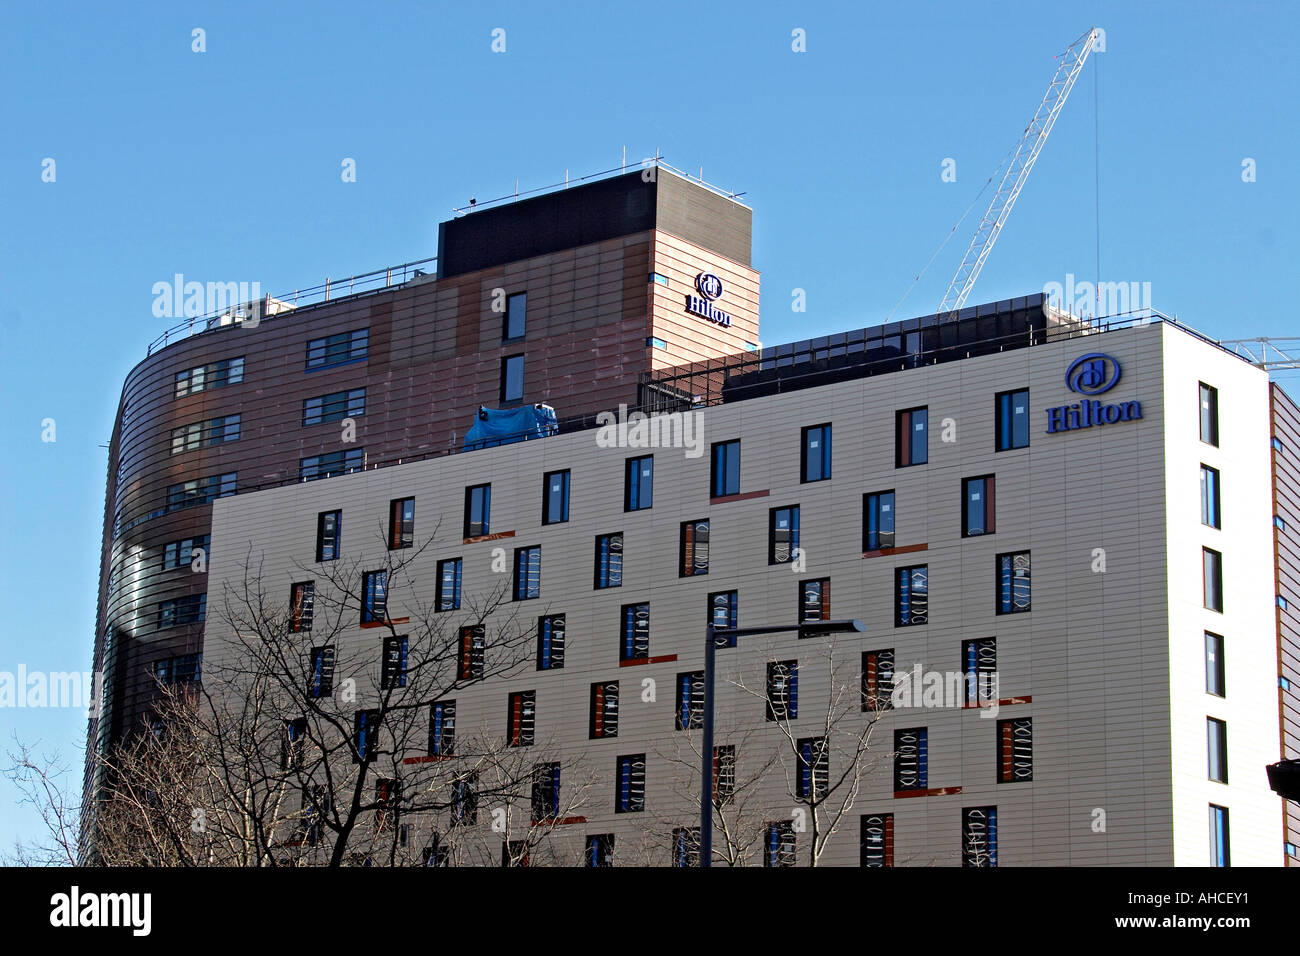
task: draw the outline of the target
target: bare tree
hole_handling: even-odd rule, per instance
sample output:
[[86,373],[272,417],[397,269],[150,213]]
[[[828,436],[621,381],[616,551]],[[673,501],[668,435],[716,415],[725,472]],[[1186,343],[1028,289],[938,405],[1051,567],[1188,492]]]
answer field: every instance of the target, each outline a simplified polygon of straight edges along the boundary
[[33,807],[41,817],[45,832],[44,838],[26,843],[15,841],[14,849],[3,861],[6,865],[27,866],[71,866],[77,863],[77,841],[80,807],[66,781],[70,768],[56,755],[38,755],[14,736],[15,749],[7,753],[9,764],[4,771],[19,793],[18,805]]

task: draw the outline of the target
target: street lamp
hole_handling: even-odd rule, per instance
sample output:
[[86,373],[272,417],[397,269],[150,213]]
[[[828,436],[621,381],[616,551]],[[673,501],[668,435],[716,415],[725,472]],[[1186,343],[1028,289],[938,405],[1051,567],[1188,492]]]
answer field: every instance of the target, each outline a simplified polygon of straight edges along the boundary
[[710,868],[712,852],[714,687],[715,683],[715,655],[718,641],[742,637],[781,633],[798,632],[804,638],[839,633],[865,633],[866,627],[860,620],[815,621],[798,624],[743,628],[717,627],[710,616],[706,633],[701,783],[701,805],[700,866]]

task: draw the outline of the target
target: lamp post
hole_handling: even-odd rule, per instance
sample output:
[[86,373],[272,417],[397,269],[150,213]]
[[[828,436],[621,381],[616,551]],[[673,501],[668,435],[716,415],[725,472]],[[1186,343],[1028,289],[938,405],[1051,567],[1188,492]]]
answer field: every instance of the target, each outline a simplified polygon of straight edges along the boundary
[[718,640],[778,633],[799,632],[802,637],[839,633],[865,633],[865,625],[858,619],[808,622],[792,625],[779,625],[744,628],[723,628],[715,626],[710,616],[706,636],[705,661],[705,677],[702,740],[700,861],[701,867],[710,867],[712,852],[714,689],[715,685],[715,654]]

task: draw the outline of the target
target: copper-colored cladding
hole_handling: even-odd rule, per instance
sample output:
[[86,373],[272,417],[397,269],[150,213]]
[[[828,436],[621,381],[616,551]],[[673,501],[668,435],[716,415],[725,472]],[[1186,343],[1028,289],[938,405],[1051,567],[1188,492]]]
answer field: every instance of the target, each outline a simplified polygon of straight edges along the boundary
[[[1296,460],[1300,451],[1300,408],[1274,383],[1270,388],[1272,399],[1272,434],[1284,446],[1273,451],[1273,479],[1274,513],[1283,519],[1285,529],[1274,529],[1277,594],[1300,594],[1300,517],[1300,463]],[[1300,708],[1296,697],[1300,694],[1300,616],[1290,606],[1276,609],[1279,674],[1291,683],[1290,690],[1279,688],[1280,756],[1284,759],[1300,757]],[[1300,847],[1300,808],[1292,801],[1282,800],[1285,841]],[[1287,865],[1295,865],[1294,859],[1287,857]]]

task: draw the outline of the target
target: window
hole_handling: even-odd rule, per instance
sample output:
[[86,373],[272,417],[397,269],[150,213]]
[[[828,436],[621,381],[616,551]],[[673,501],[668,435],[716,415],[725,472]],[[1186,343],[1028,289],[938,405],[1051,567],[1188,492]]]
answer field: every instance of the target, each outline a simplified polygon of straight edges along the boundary
[[996,422],[995,426],[996,436],[995,450],[1000,452],[1029,446],[1029,389],[997,393],[995,411]]
[[619,697],[619,681],[592,683],[591,688],[591,699],[589,735],[591,739],[600,739],[618,737]]
[[1226,722],[1213,718],[1207,718],[1208,779],[1225,784],[1228,783],[1228,761],[1226,731]]
[[651,509],[653,502],[653,455],[626,459],[625,468],[625,492],[624,511],[633,511]]
[[217,445],[237,441],[240,436],[240,415],[236,414],[194,423],[173,429],[171,433],[171,454],[175,455],[204,447]]
[[1223,636],[1206,631],[1204,635],[1205,639],[1205,660],[1206,692],[1219,697],[1226,697],[1226,687]]
[[359,471],[363,469],[365,460],[364,449],[357,448],[327,453],[300,459],[300,479],[304,481],[316,480]]
[[713,443],[711,447],[711,497],[720,497],[739,494],[740,458],[740,440]]
[[1200,409],[1199,428],[1199,436],[1201,441],[1218,447],[1219,441],[1217,389],[1199,382],[1199,405]]
[[618,756],[616,764],[616,778],[615,813],[643,812],[645,808],[645,790],[646,754],[639,754]]
[[318,518],[316,555],[316,562],[338,560],[341,541],[341,510],[319,513]]
[[561,669],[564,664],[565,640],[565,615],[540,616],[538,626],[537,670]]
[[437,579],[435,601],[435,611],[459,610],[461,604],[462,558],[457,558],[440,560],[437,565]]
[[517,692],[509,694],[508,727],[508,742],[510,746],[530,746],[534,743],[535,731],[536,691]]
[[197,556],[196,552],[201,551],[206,556],[210,547],[210,535],[203,535],[169,543],[165,546],[163,566],[164,571],[190,566]]
[[284,721],[284,732],[281,743],[281,770],[300,769],[303,764],[307,734],[307,722],[304,717]]
[[680,550],[679,577],[708,574],[709,564],[709,519],[699,519],[682,523],[680,534]]
[[312,627],[314,596],[314,582],[300,582],[291,585],[290,612],[290,624],[289,629],[291,633],[310,631]]
[[1220,552],[1207,548],[1203,548],[1203,584],[1204,606],[1208,609],[1219,612],[1223,612],[1222,569],[1222,557]]
[[160,683],[167,685],[178,685],[201,681],[202,656],[199,652],[156,661],[154,665],[154,677]]
[[672,866],[679,868],[699,867],[701,858],[700,827],[677,827],[672,830]]
[[1004,614],[1028,612],[1031,608],[1031,579],[1030,552],[1018,552],[997,555],[997,614]]
[[[830,620],[830,578],[801,581],[799,588],[798,621],[802,623]],[[800,638],[806,636],[800,631]]]
[[1284,519],[1279,515],[1274,515],[1273,522],[1274,527],[1281,531],[1285,531],[1287,526]]
[[798,798],[815,802],[824,799],[827,793],[829,784],[829,746],[826,737],[800,738],[796,744],[797,765],[796,794]]
[[465,510],[464,537],[471,538],[490,534],[491,484],[484,484],[467,487],[465,495]]
[[570,470],[564,470],[547,473],[544,477],[544,493],[542,515],[542,524],[562,523],[569,521],[569,502]]
[[670,284],[667,276],[656,272],[651,272],[649,275],[649,281],[666,287]]
[[402,796],[402,783],[398,779],[381,777],[376,779],[375,788],[375,801],[378,805],[375,818],[375,827],[377,831],[387,831],[396,824]]
[[962,808],[962,867],[997,867],[997,808],[993,806]]
[[395,499],[390,502],[389,549],[394,550],[409,548],[414,546],[414,515],[415,501],[413,497]]
[[895,547],[895,492],[891,490],[864,494],[863,552],[869,552]]
[[532,822],[537,823],[553,821],[559,817],[560,809],[560,762],[548,762],[535,765],[533,771],[531,798]]
[[996,638],[989,637],[962,641],[962,665],[964,680],[964,706],[986,706],[997,702],[999,690],[997,663]]
[[894,837],[894,819],[892,813],[863,815],[860,820],[860,866],[865,867],[892,867],[894,863],[893,859]]
[[386,602],[387,578],[388,574],[386,570],[364,572],[363,577],[361,624],[382,623],[387,620],[387,606]]
[[1202,464],[1200,470],[1201,523],[1217,529],[1221,528],[1220,505],[1219,474],[1218,470]]
[[473,625],[460,628],[460,649],[458,657],[458,680],[470,680],[481,679],[484,675],[485,629],[483,625]]
[[524,338],[526,331],[526,293],[522,292],[509,295],[506,301],[506,311],[503,332],[503,341],[509,341]]
[[336,366],[366,358],[368,353],[368,329],[358,329],[308,341],[307,346],[306,371],[309,371]]
[[928,565],[896,568],[895,613],[895,627],[922,625],[928,623]]
[[385,690],[406,687],[408,638],[404,635],[384,637],[382,648],[381,689]]
[[380,717],[380,710],[362,710],[355,713],[354,722],[355,730],[353,763],[365,763],[374,759],[378,753],[378,736]]
[[429,754],[433,756],[452,756],[455,751],[455,735],[456,701],[454,700],[439,701],[432,704],[430,714]]
[[796,837],[792,820],[767,823],[764,829],[764,867],[794,867],[796,863]]
[[[708,611],[709,617],[715,628],[738,628],[738,591],[732,591],[715,592],[708,595]],[[733,634],[715,637],[715,647],[735,647],[737,643],[737,637]]]
[[927,728],[908,728],[894,730],[894,788],[896,792],[924,790],[928,787],[928,735]]
[[594,585],[595,589],[621,587],[622,581],[623,547],[623,537],[622,532],[599,536],[595,540],[595,564]]
[[332,809],[332,799],[325,785],[317,784],[304,788],[301,806],[302,810],[299,826],[302,842],[308,845],[316,845],[322,840],[325,827],[325,822]]
[[1210,840],[1210,854],[1211,866],[1220,867],[1230,867],[1229,838],[1229,812],[1227,808],[1211,804],[1209,808]]
[[220,388],[242,382],[244,363],[243,356],[224,360],[176,373],[175,380],[176,392],[174,397],[179,398],[206,390]]
[[896,467],[904,467],[926,463],[928,459],[928,407],[922,407],[896,412]]
[[799,546],[799,506],[794,506],[769,509],[769,546],[768,563],[773,564],[788,563],[795,558],[794,552]]
[[995,532],[994,475],[988,475],[963,479],[962,484],[962,537],[968,537],[989,534]]
[[207,504],[217,498],[235,494],[237,489],[237,473],[226,473],[187,481],[169,486],[167,511],[174,511]]
[[831,479],[831,424],[824,424],[803,428],[801,434],[801,482],[805,483]]
[[204,622],[206,610],[206,594],[198,594],[161,602],[158,606],[158,629],[162,629]]
[[713,753],[713,792],[715,805],[723,805],[734,795],[736,779],[736,747],[732,745],[714,746]]
[[366,410],[366,389],[362,388],[340,391],[303,400],[302,423],[304,427],[363,416]]
[[795,660],[767,662],[767,687],[766,720],[771,721],[783,721],[797,719],[798,713],[798,666]]
[[326,646],[312,648],[309,663],[308,686],[308,696],[312,698],[322,698],[331,696],[335,661],[335,648]]
[[892,709],[895,671],[895,652],[893,648],[885,648],[862,653],[862,711],[878,711]]
[[613,857],[615,834],[588,835],[586,839],[585,861],[587,867],[613,867]]
[[502,358],[501,363],[501,375],[499,396],[501,403],[517,402],[522,400],[524,392],[524,356],[521,354]]
[[516,601],[540,598],[540,578],[541,546],[530,546],[514,549],[514,587],[513,596]]
[[620,660],[624,661],[649,658],[649,603],[640,603],[622,606],[622,629],[620,647]]
[[997,783],[1029,782],[1033,780],[1033,745],[1032,718],[1020,718],[1011,720],[999,720],[997,726]]
[[703,726],[705,683],[705,675],[703,671],[678,673],[676,681],[676,707],[675,730],[699,729]]
[[477,773],[471,772],[455,780],[453,784],[452,801],[452,824],[474,826],[477,822],[478,795],[477,790]]

